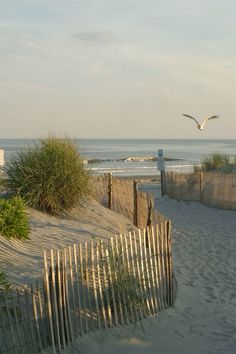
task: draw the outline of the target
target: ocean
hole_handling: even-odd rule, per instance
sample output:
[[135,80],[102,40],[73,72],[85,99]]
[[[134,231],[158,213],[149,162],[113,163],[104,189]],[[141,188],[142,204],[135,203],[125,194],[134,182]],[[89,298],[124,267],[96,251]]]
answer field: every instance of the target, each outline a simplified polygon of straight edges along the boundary
[[[223,153],[232,156],[236,156],[236,139],[227,140],[187,139],[76,139],[74,140],[85,163],[92,174],[99,175],[110,172],[115,176],[151,176],[160,175],[157,166],[157,151],[162,148],[165,160],[165,170],[170,171],[189,172],[193,171],[194,165],[198,165],[203,158],[215,152]],[[0,139],[0,149],[4,149],[5,162],[9,161],[13,155],[35,145],[36,140],[30,139]]]

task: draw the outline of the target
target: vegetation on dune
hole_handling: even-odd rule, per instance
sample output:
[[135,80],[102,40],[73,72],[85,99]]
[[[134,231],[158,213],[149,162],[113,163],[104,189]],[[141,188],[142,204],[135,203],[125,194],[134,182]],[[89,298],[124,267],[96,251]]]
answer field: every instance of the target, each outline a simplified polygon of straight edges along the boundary
[[4,297],[4,295],[6,296],[11,289],[12,287],[9,281],[8,281],[6,276],[4,272],[0,269],[0,302],[3,301]]
[[[144,301],[141,292],[141,285],[139,280],[133,273],[129,268],[124,252],[121,248],[121,245],[119,245],[118,249],[114,250],[108,247],[108,256],[102,258],[101,264],[101,268],[105,267],[109,273],[109,268],[111,273],[113,281],[111,285],[110,283],[107,289],[112,299],[113,299],[113,295],[112,288],[113,287],[116,300],[126,307],[127,305],[127,311],[133,311],[130,309],[140,310],[145,307]],[[112,301],[111,306],[114,311],[113,304],[113,300]]]
[[27,239],[29,234],[29,222],[28,217],[25,210],[25,205],[23,199],[20,197],[15,197],[8,199],[0,199],[0,234],[8,238],[14,237],[20,239]]
[[236,172],[236,157],[235,157],[233,162],[229,155],[218,153],[217,152],[203,159],[200,167],[195,167],[196,172],[200,171],[205,172],[212,171],[224,173],[229,173]]
[[59,214],[72,208],[84,197],[90,193],[90,180],[88,172],[74,144],[68,140],[50,137],[50,138],[40,140],[34,147],[18,154],[6,165],[4,169],[7,176],[7,187],[15,194],[23,197],[27,205],[52,214]]

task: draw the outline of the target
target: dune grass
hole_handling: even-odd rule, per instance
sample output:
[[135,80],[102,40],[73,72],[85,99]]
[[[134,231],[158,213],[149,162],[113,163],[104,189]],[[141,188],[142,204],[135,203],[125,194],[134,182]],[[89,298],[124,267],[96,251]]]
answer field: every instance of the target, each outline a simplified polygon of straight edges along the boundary
[[195,171],[197,172],[201,171],[204,172],[215,171],[213,172],[230,173],[236,171],[236,157],[234,157],[234,162],[227,154],[223,154],[216,152],[209,156],[208,156],[202,160],[201,165],[200,167],[195,167]]
[[6,182],[8,189],[16,195],[23,197],[28,206],[53,214],[59,214],[69,210],[91,192],[89,174],[79,154],[75,145],[69,140],[51,137],[40,140],[35,144],[34,148],[29,149],[14,156],[4,168],[7,178]]
[[140,310],[145,307],[144,301],[141,294],[141,284],[137,276],[136,277],[129,268],[124,252],[119,244],[117,250],[108,249],[109,256],[103,258],[101,267],[105,266],[108,270],[109,267],[112,275],[113,282],[109,286],[108,291],[112,299],[112,291],[111,286],[113,287],[116,300],[120,302],[123,306],[128,308],[128,312],[131,308],[136,310]]

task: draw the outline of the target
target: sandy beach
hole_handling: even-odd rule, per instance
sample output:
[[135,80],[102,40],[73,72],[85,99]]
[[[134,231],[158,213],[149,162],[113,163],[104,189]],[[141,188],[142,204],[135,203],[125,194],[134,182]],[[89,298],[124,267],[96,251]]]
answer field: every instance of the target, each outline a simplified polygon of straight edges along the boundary
[[171,219],[173,223],[173,256],[174,268],[178,284],[177,300],[174,307],[163,312],[157,317],[144,320],[144,332],[140,325],[131,325],[127,327],[93,333],[78,339],[66,353],[96,354],[101,353],[105,354],[136,353],[142,354],[146,353],[155,354],[232,354],[236,353],[236,282],[235,278],[236,268],[235,258],[236,240],[235,236],[236,228],[236,221],[235,212],[209,208],[196,202],[178,201],[165,197],[156,201],[157,209]]
[[[216,209],[207,207],[195,202],[178,201],[167,197],[157,198],[155,203],[157,210],[169,218],[173,225],[173,265],[178,285],[176,302],[174,307],[160,313],[158,317],[145,319],[143,323],[143,327],[139,324],[95,332],[76,339],[72,345],[64,353],[98,354],[143,353],[174,354],[234,354],[236,350],[236,282],[235,276],[236,270],[235,256],[236,242],[235,234],[236,230],[236,221],[235,212]],[[60,219],[29,209],[31,227],[30,240],[25,242],[14,240],[9,241],[0,236],[0,266],[6,273],[10,281],[15,285],[29,284],[42,277],[43,271],[43,250],[52,248],[59,249],[71,244],[93,239],[110,237],[115,234],[124,233],[134,228],[133,224],[127,219],[101,206],[97,202],[90,200],[79,210],[75,210],[71,219]]]

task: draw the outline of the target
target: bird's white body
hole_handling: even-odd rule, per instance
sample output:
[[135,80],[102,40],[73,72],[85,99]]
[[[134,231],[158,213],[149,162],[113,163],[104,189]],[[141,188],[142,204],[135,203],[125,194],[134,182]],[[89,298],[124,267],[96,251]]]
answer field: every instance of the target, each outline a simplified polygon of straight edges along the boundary
[[185,114],[182,115],[184,116],[194,120],[196,123],[199,130],[203,130],[204,126],[208,120],[218,118],[218,116],[217,115],[211,116],[209,116],[205,117],[201,124],[193,117],[189,115]]

